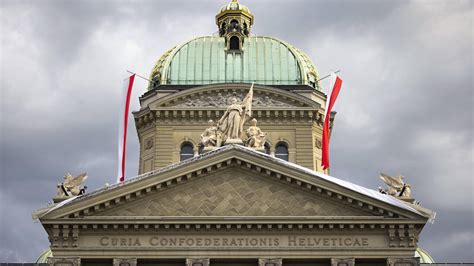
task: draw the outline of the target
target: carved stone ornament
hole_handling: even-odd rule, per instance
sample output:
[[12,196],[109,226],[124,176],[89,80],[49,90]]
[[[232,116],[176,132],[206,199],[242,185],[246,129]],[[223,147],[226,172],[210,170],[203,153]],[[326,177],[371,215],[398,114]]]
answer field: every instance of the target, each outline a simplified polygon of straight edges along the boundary
[[382,173],[381,172],[380,177],[388,187],[388,188],[384,190],[380,188],[379,189],[380,193],[386,194],[400,198],[411,199],[411,187],[410,185],[405,183],[404,180],[404,176],[400,175],[396,176],[398,177],[393,177]]
[[136,266],[137,264],[137,258],[114,258],[113,261],[113,266]]
[[145,149],[147,150],[152,148],[154,143],[153,142],[153,138],[148,138],[145,142]]
[[217,125],[218,129],[222,132],[224,144],[243,144],[242,138],[243,126],[247,119],[252,116],[253,83],[248,93],[240,104],[236,96],[232,96],[230,100],[230,104],[224,114],[219,120]]
[[388,258],[387,261],[387,266],[419,266],[420,264],[419,258]]
[[84,173],[74,177],[70,174],[65,174],[63,183],[58,184],[57,187],[57,198],[63,198],[73,196],[81,195],[85,193],[86,186],[82,187],[81,188],[81,184],[87,179],[87,175],[88,174]]
[[266,139],[267,133],[262,132],[260,128],[255,125],[257,125],[257,121],[254,117],[251,121],[251,125],[246,131],[246,136],[247,138],[245,142],[245,145],[252,148],[259,150],[265,150],[264,146]]
[[332,258],[331,261],[331,266],[354,266],[355,264],[355,259],[353,258]]
[[57,258],[49,257],[48,260],[48,265],[51,266],[80,266],[81,264],[81,259],[77,257],[69,258]]
[[209,258],[187,258],[186,261],[186,266],[209,266],[210,262]]
[[[184,101],[174,106],[177,107],[218,107],[222,108],[227,107],[230,103],[230,98],[234,97],[242,99],[244,97],[243,92],[238,91],[234,92],[230,91],[224,92],[219,92],[214,96],[209,96],[201,95],[197,97],[188,98]],[[267,95],[258,94],[253,97],[252,101],[252,105],[256,107],[294,107],[294,105],[284,102],[279,99],[275,99]]]
[[257,119],[252,119],[250,127],[244,131],[243,126],[244,124],[252,115],[253,83],[248,93],[242,101],[239,101],[235,95],[230,98],[230,105],[228,106],[226,111],[218,121],[217,125],[214,125],[213,119],[208,121],[209,126],[201,135],[201,143],[204,147],[204,151],[208,151],[226,144],[244,144],[249,147],[262,151],[265,150],[264,146],[266,139],[266,133],[262,132],[260,128],[256,126],[257,122]]
[[213,120],[209,120],[208,122],[209,126],[201,135],[201,143],[204,147],[204,150],[207,151],[211,150],[217,147],[221,146],[222,140],[222,134],[215,125]]
[[322,143],[321,139],[317,138],[315,140],[315,147],[319,149],[323,148],[322,147]]
[[259,266],[282,266],[282,259],[280,258],[259,258],[258,262]]

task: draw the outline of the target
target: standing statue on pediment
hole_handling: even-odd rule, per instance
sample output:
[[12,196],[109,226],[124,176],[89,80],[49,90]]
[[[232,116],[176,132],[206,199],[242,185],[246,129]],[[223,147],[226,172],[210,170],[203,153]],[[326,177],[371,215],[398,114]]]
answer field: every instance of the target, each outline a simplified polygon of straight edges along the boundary
[[251,117],[252,111],[253,87],[253,83],[248,93],[244,98],[241,103],[239,103],[237,97],[233,95],[230,100],[230,104],[227,109],[223,116],[219,119],[218,126],[219,130],[223,133],[224,140],[224,144],[243,144],[242,138],[243,136],[243,126],[247,119]]
[[257,126],[257,121],[254,117],[251,121],[251,125],[246,131],[247,140],[245,141],[246,146],[259,150],[265,150],[264,146],[266,139],[267,133],[262,132],[260,128],[258,127]]

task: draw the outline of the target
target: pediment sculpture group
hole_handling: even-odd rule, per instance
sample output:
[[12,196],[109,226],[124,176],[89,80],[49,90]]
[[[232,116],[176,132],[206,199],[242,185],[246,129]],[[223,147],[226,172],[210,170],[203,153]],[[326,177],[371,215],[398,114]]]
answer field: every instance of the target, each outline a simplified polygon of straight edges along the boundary
[[[213,120],[208,120],[209,126],[201,135],[201,143],[204,147],[204,151],[209,151],[227,144],[239,144],[259,150],[264,150],[264,146],[267,134],[261,131],[261,130],[257,125],[257,120],[252,117],[253,83],[248,93],[241,102],[235,95],[228,99],[228,106],[225,112],[216,124]],[[244,124],[250,120],[251,124],[248,128],[244,130]]]

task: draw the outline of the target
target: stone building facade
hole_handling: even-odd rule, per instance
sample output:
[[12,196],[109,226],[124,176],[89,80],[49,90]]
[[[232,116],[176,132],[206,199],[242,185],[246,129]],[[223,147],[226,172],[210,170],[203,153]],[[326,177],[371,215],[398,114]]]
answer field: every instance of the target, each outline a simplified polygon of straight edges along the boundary
[[[274,266],[339,265],[419,265],[419,258],[414,258],[420,233],[431,216],[431,210],[328,175],[321,168],[321,139],[326,97],[319,86],[319,76],[314,65],[307,55],[286,42],[270,37],[252,36],[251,29],[254,18],[247,7],[234,0],[221,9],[216,18],[220,36],[199,37],[169,50],[158,60],[151,73],[148,92],[140,97],[141,109],[134,114],[140,145],[139,175],[125,182],[67,199],[35,213],[47,232],[53,257],[48,258],[50,265],[169,265],[210,266],[233,265]],[[240,145],[228,144],[206,152],[201,145],[201,135],[209,120],[217,121],[224,114],[230,97],[243,99],[253,81],[252,117],[257,119],[259,127],[267,133],[264,152]]]

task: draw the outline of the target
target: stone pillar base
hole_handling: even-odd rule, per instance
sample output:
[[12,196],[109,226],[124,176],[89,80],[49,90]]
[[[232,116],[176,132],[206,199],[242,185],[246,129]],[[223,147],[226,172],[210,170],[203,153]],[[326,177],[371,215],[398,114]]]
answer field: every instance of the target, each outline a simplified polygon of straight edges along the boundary
[[411,257],[412,258],[387,258],[387,266],[419,266],[420,264],[420,259]]
[[113,261],[113,266],[136,266],[137,264],[137,258],[114,258]]
[[67,258],[55,258],[49,257],[48,260],[48,265],[51,266],[80,266],[81,264],[81,259],[77,257]]
[[354,266],[355,264],[355,259],[353,258],[332,258],[331,261],[331,266]]

